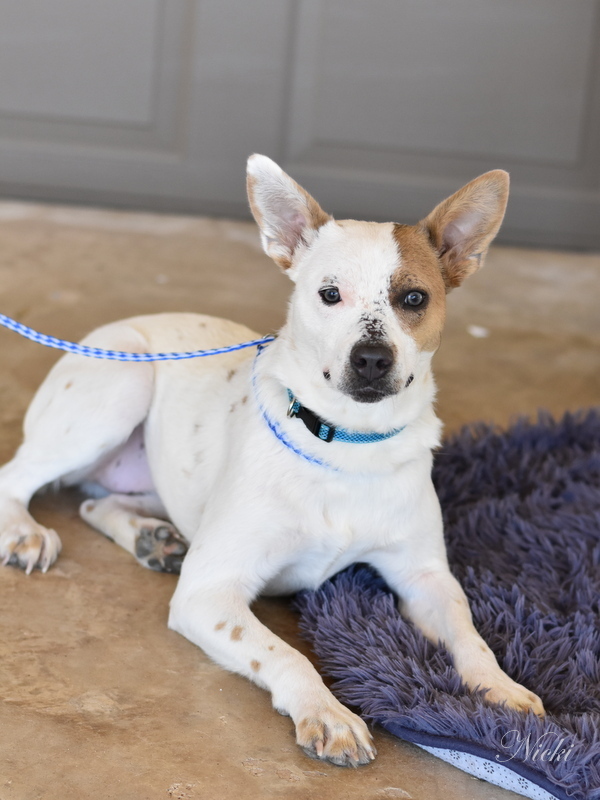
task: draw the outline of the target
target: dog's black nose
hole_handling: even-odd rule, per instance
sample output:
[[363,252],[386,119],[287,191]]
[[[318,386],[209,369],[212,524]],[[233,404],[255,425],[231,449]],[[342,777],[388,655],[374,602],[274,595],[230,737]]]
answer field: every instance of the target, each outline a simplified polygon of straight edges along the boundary
[[388,373],[393,363],[393,353],[391,349],[384,345],[359,344],[352,349],[350,356],[350,360],[353,370],[360,376],[371,382],[384,376]]

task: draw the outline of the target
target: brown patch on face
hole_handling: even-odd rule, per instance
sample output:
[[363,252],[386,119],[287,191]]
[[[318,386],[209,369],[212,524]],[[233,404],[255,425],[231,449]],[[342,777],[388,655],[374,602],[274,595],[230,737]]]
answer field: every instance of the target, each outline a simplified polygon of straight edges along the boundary
[[65,385],[64,389],[67,390],[72,387],[73,383],[74,382],[70,381]]
[[240,626],[235,626],[232,630],[230,636],[231,640],[236,641],[238,641],[242,639],[244,628]]
[[215,631],[219,631],[223,629],[226,625],[226,622],[223,621],[216,624],[214,629]]
[[[410,334],[417,344],[420,351],[433,352],[440,346],[441,334],[445,320],[446,290],[438,257],[430,242],[426,233],[418,226],[395,224],[393,233],[402,263],[390,279],[389,297],[390,303],[395,310],[405,331]],[[403,296],[412,289],[425,292],[428,298],[427,305],[421,309],[417,307],[413,310],[403,305]]]
[[273,651],[275,649],[274,646],[275,645],[272,645],[268,647],[269,652],[270,651]]
[[236,372],[236,370],[234,369],[230,369],[227,373],[226,379],[227,381],[231,381]]
[[252,660],[251,663],[251,667],[254,672],[258,672],[260,670],[261,666],[261,662],[260,662],[256,660]]

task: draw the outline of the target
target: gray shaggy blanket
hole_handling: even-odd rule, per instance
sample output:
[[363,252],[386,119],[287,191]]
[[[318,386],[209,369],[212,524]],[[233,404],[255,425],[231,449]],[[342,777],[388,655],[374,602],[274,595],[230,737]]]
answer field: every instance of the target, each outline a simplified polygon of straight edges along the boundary
[[562,800],[600,800],[600,411],[565,415],[558,423],[542,413],[534,424],[521,420],[505,433],[482,424],[468,428],[446,441],[436,457],[433,477],[443,508],[450,565],[468,595],[476,626],[506,672],[542,697],[548,715],[543,720],[485,703],[482,695],[465,690],[445,649],[431,644],[397,612],[393,595],[380,578],[367,567],[358,565],[336,576],[314,592],[303,592],[297,599],[303,633],[312,642],[324,673],[334,678],[332,689],[339,699],[399,737],[421,744],[470,754],[504,766]]

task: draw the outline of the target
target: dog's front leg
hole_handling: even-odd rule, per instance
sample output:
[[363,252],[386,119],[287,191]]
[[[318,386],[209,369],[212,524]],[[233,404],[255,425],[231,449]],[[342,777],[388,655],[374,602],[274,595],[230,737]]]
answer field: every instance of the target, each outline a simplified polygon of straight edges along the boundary
[[[200,530],[184,562],[179,583],[171,603],[169,626],[200,647],[221,666],[244,675],[271,692],[273,704],[280,713],[291,716],[296,728],[296,740],[308,755],[340,765],[356,766],[371,761],[376,753],[366,724],[336,700],[309,661],[301,654],[271,632],[251,612],[249,605],[269,579],[277,573],[278,556],[275,549],[265,545],[264,528],[259,535],[245,532],[243,542],[232,540],[224,529]],[[248,545],[261,541],[262,551]]]
[[501,703],[520,711],[531,710],[542,717],[545,713],[542,702],[538,696],[513,680],[501,669],[493,653],[474,627],[468,601],[460,585],[449,570],[442,532],[442,524],[436,497],[431,487],[429,502],[415,521],[412,533],[400,543],[375,553],[368,559],[400,598],[400,609],[434,645],[441,641],[452,656],[456,670],[469,688],[487,689],[485,697],[488,702]]
[[540,716],[544,714],[543,704],[538,696],[513,680],[500,668],[493,653],[474,627],[468,601],[461,587],[445,565],[440,563],[417,573],[398,587],[401,597],[401,610],[432,642],[442,641],[453,657],[455,667],[465,684],[472,689],[487,689],[486,700],[496,703],[504,703],[520,711],[531,710]]

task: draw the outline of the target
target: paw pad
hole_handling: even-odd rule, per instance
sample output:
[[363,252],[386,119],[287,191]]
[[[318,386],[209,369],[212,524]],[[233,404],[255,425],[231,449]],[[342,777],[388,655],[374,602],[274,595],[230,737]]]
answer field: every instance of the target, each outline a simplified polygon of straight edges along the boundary
[[164,523],[153,527],[145,526],[141,528],[135,543],[135,554],[139,563],[152,570],[176,574],[180,573],[182,562],[188,548],[187,542],[171,524]]

